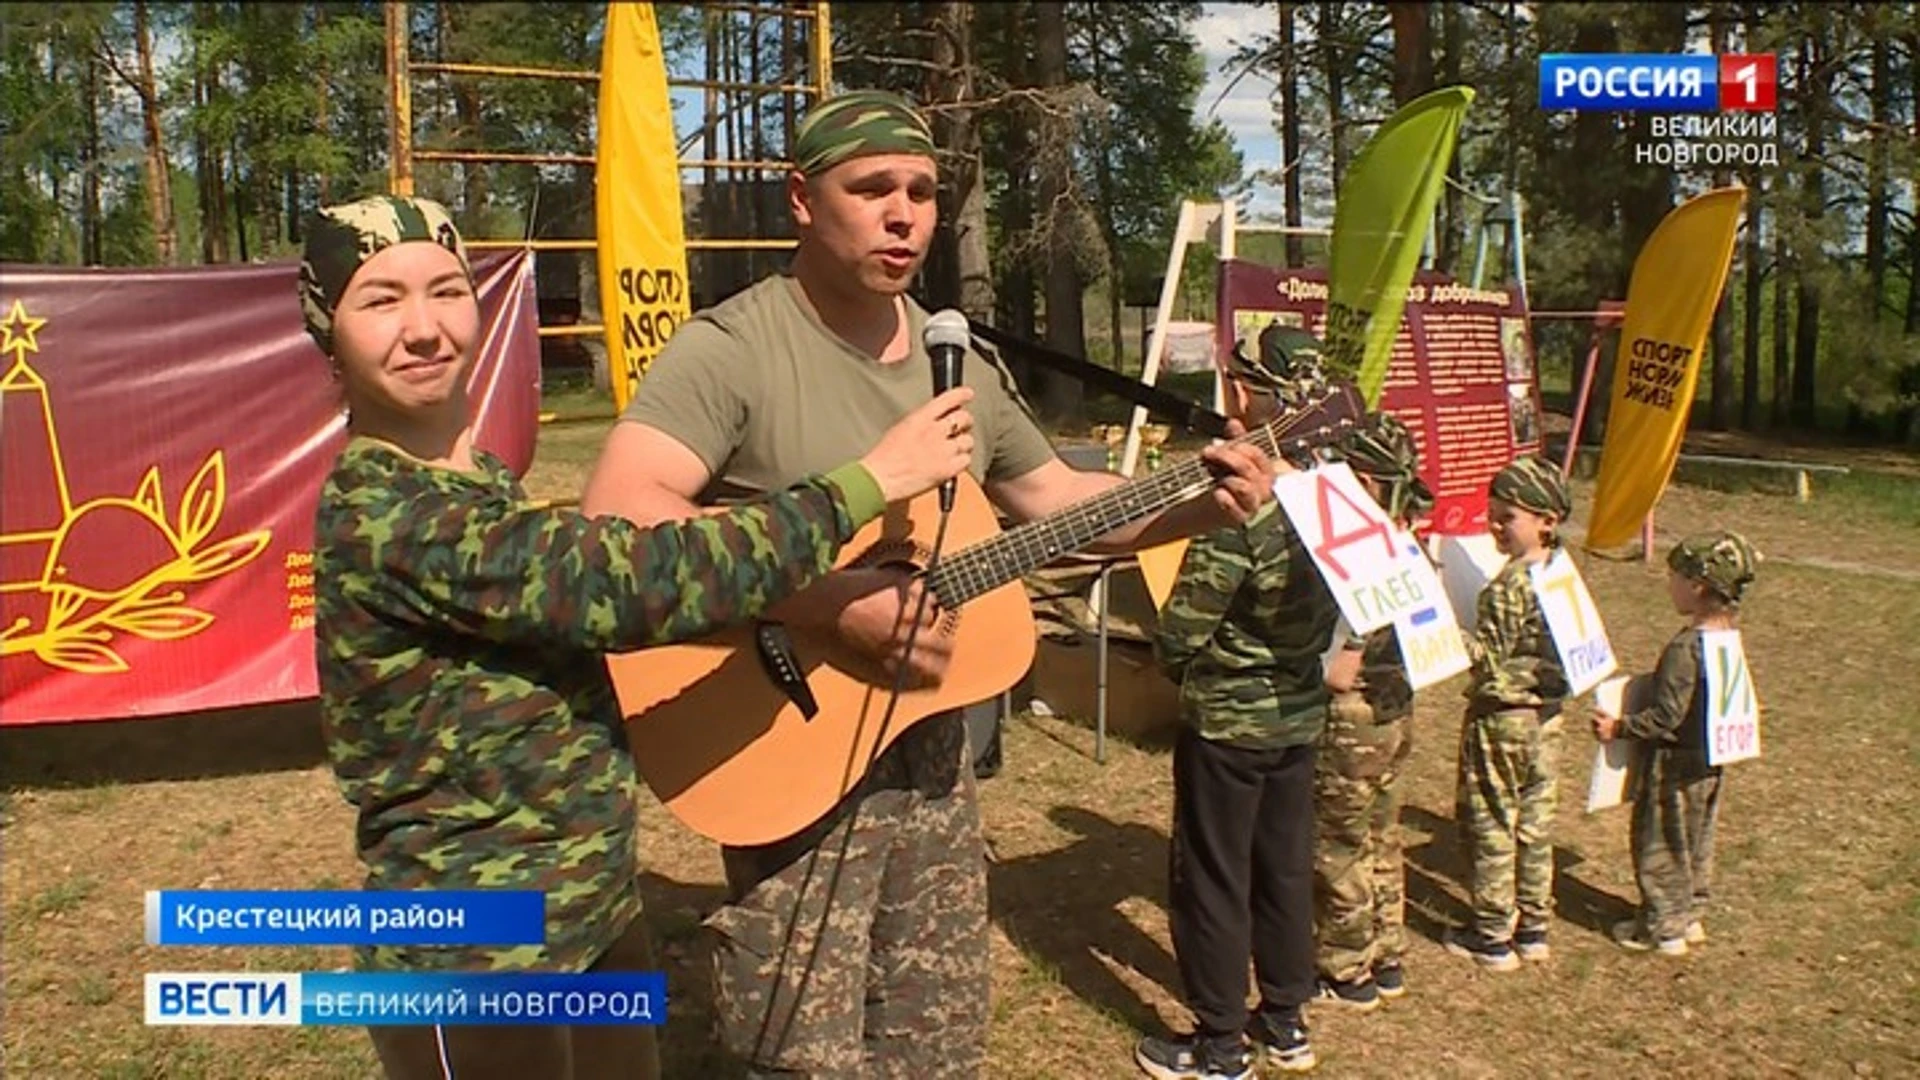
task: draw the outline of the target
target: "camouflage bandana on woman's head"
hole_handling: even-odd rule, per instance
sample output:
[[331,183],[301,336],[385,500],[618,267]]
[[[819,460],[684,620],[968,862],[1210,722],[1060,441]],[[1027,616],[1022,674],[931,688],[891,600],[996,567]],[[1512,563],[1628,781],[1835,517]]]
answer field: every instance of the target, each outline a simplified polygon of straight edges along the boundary
[[901,96],[886,91],[868,90],[845,93],[826,100],[810,111],[796,133],[793,151],[796,170],[807,177],[816,176],[844,161],[865,155],[906,154],[933,157],[935,152],[931,131],[926,120]]
[[436,243],[454,254],[470,279],[471,269],[463,242],[445,207],[431,200],[404,196],[380,195],[321,209],[310,224],[300,275],[299,290],[306,328],[324,353],[332,354],[333,313],[358,268],[379,251],[398,243],[420,241]]
[[1489,485],[1489,496],[1537,514],[1553,514],[1559,521],[1565,521],[1572,512],[1572,499],[1564,477],[1558,468],[1539,457],[1527,457],[1513,461],[1494,476]]

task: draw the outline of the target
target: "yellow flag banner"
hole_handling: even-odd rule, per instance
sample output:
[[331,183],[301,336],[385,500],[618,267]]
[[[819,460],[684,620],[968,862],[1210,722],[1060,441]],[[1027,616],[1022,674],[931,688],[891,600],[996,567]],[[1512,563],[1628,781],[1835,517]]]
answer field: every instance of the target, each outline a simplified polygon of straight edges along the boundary
[[602,55],[596,153],[596,204],[597,264],[611,380],[616,408],[624,410],[649,366],[675,328],[691,315],[677,147],[663,55],[652,3],[609,3]]
[[1663,493],[1682,444],[1700,366],[1700,354],[1730,266],[1746,189],[1735,187],[1705,192],[1674,209],[1660,223],[1636,259],[1629,285],[1586,546],[1591,549],[1612,549],[1631,539]]

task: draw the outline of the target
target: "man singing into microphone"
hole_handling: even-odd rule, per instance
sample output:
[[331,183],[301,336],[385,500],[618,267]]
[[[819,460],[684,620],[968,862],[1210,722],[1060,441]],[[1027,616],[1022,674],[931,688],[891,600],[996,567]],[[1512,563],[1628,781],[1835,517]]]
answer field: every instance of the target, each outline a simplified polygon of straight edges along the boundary
[[[845,93],[815,106],[797,132],[787,192],[799,242],[789,268],[698,314],[675,332],[610,436],[582,501],[588,514],[618,513],[642,522],[684,518],[702,503],[724,503],[780,487],[864,452],[887,427],[933,394],[924,309],[908,295],[934,232],[938,176],[927,122],[904,100],[888,92]],[[954,711],[922,721],[900,736],[841,804],[793,837],[757,848],[722,848],[730,901],[714,915],[716,995],[724,1041],[758,1072],[779,1075],[975,1076],[983,1072],[990,982],[984,851],[965,723]],[[1122,482],[1113,473],[1076,471],[1057,457],[1002,367],[969,350],[961,378],[974,391],[975,449],[971,475],[994,504],[1018,520],[1045,516]],[[906,622],[918,605],[917,587],[895,570],[843,570],[777,608],[770,617],[843,640],[920,685],[937,684],[952,658],[930,602],[908,656]],[[1271,498],[1272,463],[1252,447],[1221,445],[1205,452],[1221,480],[1210,490],[1158,516],[1101,538],[1096,550],[1128,551],[1244,520]]]

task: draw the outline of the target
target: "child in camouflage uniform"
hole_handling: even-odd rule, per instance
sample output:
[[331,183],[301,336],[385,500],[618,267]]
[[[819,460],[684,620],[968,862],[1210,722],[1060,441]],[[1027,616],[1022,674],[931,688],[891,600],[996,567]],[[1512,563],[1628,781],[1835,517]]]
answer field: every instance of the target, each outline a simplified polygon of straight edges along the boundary
[[[320,493],[315,539],[317,660],[324,737],[343,796],[358,809],[356,840],[369,889],[519,889],[545,892],[545,943],[512,947],[377,945],[359,950],[358,967],[375,970],[650,970],[637,886],[637,779],[601,653],[690,638],[758,613],[828,571],[841,545],[891,500],[916,494],[963,469],[972,451],[963,391],[944,396],[904,421],[866,458],[724,514],[645,530],[623,519],[534,507],[503,462],[475,446],[466,385],[480,337],[480,314],[464,246],[445,209],[427,200],[381,196],[323,210],[310,228],[299,284],[307,330],[332,362],[349,412],[348,439]],[[620,1026],[374,1026],[371,1034],[389,1077],[657,1077],[660,1068],[652,1027]]]
[[1516,971],[1522,960],[1543,961],[1550,957],[1547,932],[1552,909],[1553,859],[1550,832],[1557,801],[1563,701],[1570,687],[1530,579],[1529,567],[1548,560],[1561,543],[1558,530],[1572,512],[1571,497],[1560,470],[1538,456],[1512,461],[1489,484],[1489,528],[1507,562],[1482,589],[1478,597],[1475,630],[1466,642],[1473,666],[1459,750],[1456,813],[1472,853],[1471,882],[1472,926],[1444,934],[1446,950],[1496,972]]
[[[1371,1010],[1385,997],[1405,994],[1402,960],[1405,950],[1403,876],[1397,779],[1411,751],[1409,724],[1414,697],[1392,625],[1355,637],[1341,623],[1340,646],[1327,665],[1326,682],[1333,695],[1317,763],[1316,792],[1318,851],[1315,867],[1315,907],[1320,1000]],[[1341,455],[1375,499],[1404,529],[1433,508],[1433,497],[1418,474],[1418,450],[1413,435],[1398,418],[1378,412],[1341,443]]]
[[1728,531],[1690,537],[1675,545],[1669,556],[1669,593],[1676,611],[1690,620],[1665,646],[1655,671],[1650,703],[1623,716],[1596,713],[1594,733],[1603,743],[1620,737],[1636,740],[1632,775],[1635,785],[1629,842],[1642,904],[1636,917],[1614,925],[1611,935],[1626,949],[1680,956],[1707,939],[1702,918],[1709,891],[1713,854],[1713,836],[1722,790],[1722,769],[1707,764],[1707,706],[1701,642],[1702,631],[1736,629],[1739,606],[1754,576],[1759,558],[1744,537]]
[[[1155,653],[1164,672],[1179,686],[1184,725],[1173,753],[1174,815],[1170,848],[1170,921],[1174,952],[1198,1030],[1187,1038],[1144,1037],[1136,1046],[1135,1061],[1148,1075],[1165,1080],[1243,1080],[1254,1073],[1249,1030],[1272,1064],[1287,1071],[1309,1071],[1316,1063],[1300,1008],[1314,991],[1312,907],[1314,758],[1328,703],[1319,659],[1329,646],[1337,612],[1334,601],[1279,505],[1267,504],[1246,523],[1197,537],[1189,546],[1172,592],[1158,618]],[[1236,353],[1231,368],[1238,415],[1251,427],[1269,420],[1292,389],[1277,373]],[[1261,997],[1251,1019],[1246,1000],[1249,955]]]

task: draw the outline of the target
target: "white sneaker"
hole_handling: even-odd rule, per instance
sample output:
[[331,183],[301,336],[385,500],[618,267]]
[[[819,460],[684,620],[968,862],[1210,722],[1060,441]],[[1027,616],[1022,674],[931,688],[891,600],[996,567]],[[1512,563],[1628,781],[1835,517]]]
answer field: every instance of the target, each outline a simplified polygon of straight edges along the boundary
[[1685,932],[1685,940],[1688,945],[1703,945],[1707,940],[1707,933],[1702,921],[1694,920],[1689,923]]
[[1655,941],[1641,925],[1638,919],[1629,919],[1615,923],[1611,929],[1611,936],[1616,943],[1629,951],[1642,952],[1657,950],[1664,955],[1676,957],[1687,955],[1690,949],[1685,937]]

